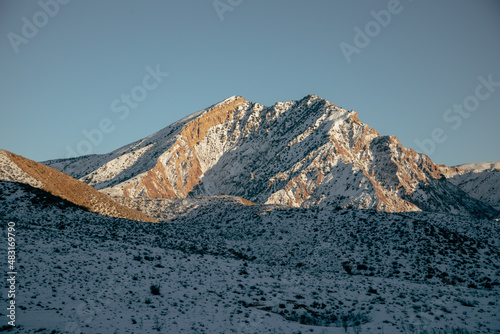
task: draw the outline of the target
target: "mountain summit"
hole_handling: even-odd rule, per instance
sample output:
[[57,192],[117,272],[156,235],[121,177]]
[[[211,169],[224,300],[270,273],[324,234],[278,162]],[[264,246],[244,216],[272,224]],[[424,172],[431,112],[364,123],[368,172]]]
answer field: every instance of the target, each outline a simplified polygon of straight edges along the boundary
[[427,156],[407,148],[394,136],[382,136],[375,130],[360,121],[357,112],[346,110],[315,95],[309,95],[298,101],[278,102],[269,107],[234,96],[193,114],[169,126],[150,136],[107,154],[49,161],[45,163],[113,196],[171,198],[206,195],[230,195],[239,196],[256,203],[281,204],[296,207],[348,207],[393,212],[426,210],[488,218],[495,218],[499,213],[490,206],[470,196],[447,179],[462,173],[459,168],[436,164]]

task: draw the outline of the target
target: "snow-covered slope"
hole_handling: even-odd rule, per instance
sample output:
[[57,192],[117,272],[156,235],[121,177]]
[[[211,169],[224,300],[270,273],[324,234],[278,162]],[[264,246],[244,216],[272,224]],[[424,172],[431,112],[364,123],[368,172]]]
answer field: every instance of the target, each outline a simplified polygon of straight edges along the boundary
[[473,163],[456,166],[460,171],[449,178],[449,181],[454,184],[474,198],[484,202],[498,210],[500,210],[500,162],[489,162],[485,163]]
[[424,212],[400,213],[382,213],[371,210],[335,210],[268,205],[245,205],[233,198],[221,206],[222,197],[216,200],[203,199],[189,212],[156,225],[103,216],[83,210],[66,201],[25,184],[2,181],[0,185],[0,216],[4,225],[9,221],[15,222],[18,242],[19,293],[16,298],[17,316],[16,333],[253,333],[494,333],[500,330],[498,315],[499,293],[499,222]]
[[469,163],[455,166],[460,169],[473,172],[478,173],[476,172],[481,172],[489,170],[500,170],[500,161],[496,161],[498,162],[489,162]]
[[236,205],[240,206],[247,205],[256,205],[240,197],[230,196],[217,196],[195,197],[191,197],[179,199],[150,198],[142,197],[133,198],[124,196],[116,197],[116,196],[111,199],[123,205],[145,213],[149,216],[154,218],[160,221],[164,221],[177,218],[181,215],[183,215],[196,209],[202,205],[224,206],[225,205]]
[[[113,196],[168,198],[183,198],[190,196],[232,195],[242,197],[256,203],[281,204],[297,207],[351,207],[393,212],[428,210],[491,218],[499,216],[497,211],[473,198],[457,203],[455,199],[468,195],[446,180],[439,182],[434,181],[457,173],[457,169],[435,164],[426,156],[404,147],[396,137],[379,135],[377,131],[360,121],[356,112],[348,111],[314,95],[309,95],[299,101],[279,102],[270,107],[247,101],[241,97],[235,96],[194,114],[144,139],[108,154],[45,162],[50,166],[57,168]],[[430,203],[421,204],[423,199],[430,199]]]
[[110,216],[151,222],[155,220],[141,212],[130,209],[115,202],[93,188],[57,170],[36,162],[4,150],[0,150],[0,181],[15,182],[29,185],[41,189],[91,211]]

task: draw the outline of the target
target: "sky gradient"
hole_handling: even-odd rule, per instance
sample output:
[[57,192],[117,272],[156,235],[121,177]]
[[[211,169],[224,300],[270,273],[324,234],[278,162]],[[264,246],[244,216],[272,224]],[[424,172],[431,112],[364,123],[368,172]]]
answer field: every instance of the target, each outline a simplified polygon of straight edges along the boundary
[[269,106],[278,101],[298,100],[309,94],[316,94],[348,110],[357,110],[360,120],[386,135],[396,135],[406,146],[429,155],[434,162],[450,165],[472,162],[500,160],[500,1],[428,0],[375,1],[285,0],[196,0],[138,1],[122,0],[96,1],[59,0],[23,1],[7,0],[0,3],[0,147],[37,161],[66,157],[70,147],[78,154],[78,144],[94,140],[90,147],[80,146],[85,153],[106,153],[151,134],[187,115],[234,95]]

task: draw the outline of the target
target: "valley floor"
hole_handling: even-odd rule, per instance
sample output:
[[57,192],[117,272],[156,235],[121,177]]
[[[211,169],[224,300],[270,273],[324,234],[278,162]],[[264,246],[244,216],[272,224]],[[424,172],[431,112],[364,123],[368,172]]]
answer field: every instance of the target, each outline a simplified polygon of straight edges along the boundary
[[[466,254],[456,258],[451,243],[435,244],[428,236],[443,237],[438,232],[420,233],[416,222],[413,231],[417,243],[427,244],[433,253],[444,252],[449,263],[430,253],[435,266],[457,278],[457,283],[443,284],[440,279],[420,277],[418,271],[430,266],[415,267],[422,259],[395,257],[393,253],[402,246],[385,235],[384,247],[377,244],[379,232],[372,234],[366,226],[353,238],[347,226],[357,229],[362,222],[374,225],[378,222],[387,229],[404,216],[345,210],[333,212],[232,205],[200,208],[187,215],[159,224],[143,223],[104,217],[59,204],[28,201],[31,195],[18,190],[7,194],[0,214],[16,224],[18,248],[18,283],[16,328],[4,330],[19,333],[338,333],[497,333],[500,329],[498,314],[500,299],[498,284],[485,289],[480,283],[486,280],[474,271],[486,275],[490,284],[498,280],[497,226],[467,228],[465,220],[450,217],[448,234],[460,230]],[[325,246],[319,250],[310,245],[320,246],[313,232],[321,227],[318,235],[326,237],[335,231],[347,234],[335,247]],[[344,270],[347,265],[335,252],[338,247],[344,255],[363,261],[371,273],[364,273],[364,266],[352,263],[352,270]],[[468,287],[467,275],[473,277],[478,287]],[[437,232],[441,219],[429,218]],[[402,229],[394,240],[406,240]],[[404,219],[420,220],[426,217],[421,214]],[[391,256],[378,252],[380,247],[391,251]],[[395,263],[402,269],[387,272]],[[287,228],[296,233],[287,239],[282,237],[290,234]],[[7,302],[4,283],[3,306]],[[333,234],[329,242],[340,239]],[[405,270],[411,275],[408,279],[403,275]],[[426,254],[411,246],[418,254]],[[284,213],[288,220],[279,220]],[[5,307],[0,316],[5,319]],[[227,214],[216,220],[223,211]],[[341,228],[343,222],[351,224]],[[353,241],[360,237],[359,245]]]
[[[311,275],[304,271],[250,263],[240,260],[209,255],[194,254],[148,246],[148,237],[133,243],[89,236],[54,228],[21,226],[20,271],[21,281],[18,303],[23,310],[19,310],[17,322],[22,332],[31,332],[116,333],[144,333],[148,332],[183,333],[345,333],[344,326],[351,332],[382,333],[418,333],[433,329],[450,327],[467,329],[471,332],[493,332],[500,329],[500,322],[496,315],[499,299],[497,292],[455,287],[412,283],[397,279],[327,274],[323,275]],[[317,326],[300,324],[300,314],[323,313],[323,304],[330,309],[321,318],[324,324]],[[159,287],[159,295],[151,294],[152,285]],[[336,315],[338,319],[330,322],[328,315]]]

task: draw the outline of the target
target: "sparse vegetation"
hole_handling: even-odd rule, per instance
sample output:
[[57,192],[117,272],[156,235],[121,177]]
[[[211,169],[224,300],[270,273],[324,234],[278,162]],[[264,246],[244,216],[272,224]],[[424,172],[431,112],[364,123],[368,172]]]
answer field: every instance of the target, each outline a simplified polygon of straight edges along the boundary
[[[100,216],[69,207],[39,209],[29,199],[34,195],[15,185],[3,189],[2,195],[26,199],[1,207],[0,213],[17,222],[23,247],[23,274],[27,283],[19,299],[19,309],[29,317],[31,312],[43,311],[69,320],[74,318],[77,306],[82,322],[87,321],[85,330],[112,332],[117,329],[133,328],[135,332],[191,332],[191,326],[200,333],[216,332],[222,328],[232,328],[237,333],[247,329],[256,332],[305,332],[313,326],[316,333],[331,327],[347,328],[348,333],[363,331],[376,333],[390,330],[414,333],[481,333],[495,328],[498,296],[495,275],[498,256],[492,237],[496,232],[482,221],[422,213],[387,214],[354,210],[309,210],[256,205],[252,206],[224,205],[205,203],[173,221],[160,224],[147,224]],[[58,222],[69,220],[71,216],[71,221],[62,232],[56,228]],[[92,316],[98,312],[107,320],[102,323]],[[41,328],[27,323],[31,331]],[[444,278],[455,284],[446,284]],[[483,287],[489,282],[491,289]]]
[[152,284],[150,287],[151,294],[156,295],[160,295],[160,286],[158,285]]

